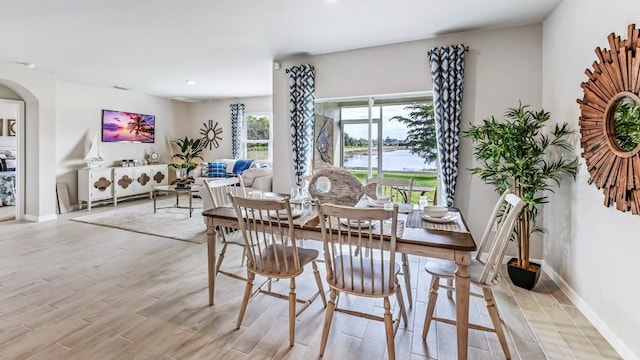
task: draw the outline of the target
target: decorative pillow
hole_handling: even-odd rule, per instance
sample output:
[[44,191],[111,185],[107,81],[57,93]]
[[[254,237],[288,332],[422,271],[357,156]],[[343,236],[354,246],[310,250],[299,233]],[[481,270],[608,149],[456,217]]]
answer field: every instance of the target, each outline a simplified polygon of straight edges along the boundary
[[200,176],[204,177],[208,177],[208,163],[206,162],[202,162],[200,165],[200,169],[201,173]]
[[233,170],[234,175],[235,174],[239,174],[246,170],[250,168],[253,161],[254,160],[246,160],[238,159],[240,160],[236,160]]
[[226,177],[226,164],[223,162],[209,162],[207,165],[207,177]]

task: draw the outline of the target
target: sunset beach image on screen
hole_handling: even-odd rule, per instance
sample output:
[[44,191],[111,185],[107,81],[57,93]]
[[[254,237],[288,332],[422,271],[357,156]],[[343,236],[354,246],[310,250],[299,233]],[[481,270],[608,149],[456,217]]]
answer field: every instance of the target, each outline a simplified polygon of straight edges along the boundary
[[155,116],[151,115],[110,110],[102,110],[102,142],[132,142],[153,143],[155,131]]

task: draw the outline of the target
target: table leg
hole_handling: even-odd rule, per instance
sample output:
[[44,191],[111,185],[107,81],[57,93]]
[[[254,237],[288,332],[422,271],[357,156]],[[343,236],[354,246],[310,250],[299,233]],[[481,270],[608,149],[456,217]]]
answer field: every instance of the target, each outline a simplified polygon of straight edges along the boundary
[[156,213],[157,205],[157,192],[156,190],[152,190],[153,198],[154,214]]
[[215,305],[214,304],[215,280],[216,276],[216,243],[215,239],[216,237],[215,226],[213,222],[212,218],[207,218],[207,245],[208,263],[209,297],[209,306]]
[[455,260],[457,267],[455,274],[456,302],[456,317],[457,339],[457,347],[458,359],[467,360],[468,342],[469,316],[470,276],[467,267],[470,263],[470,254],[468,253],[456,253]]
[[192,216],[192,192],[190,188],[188,192],[189,202],[189,213],[190,219]]

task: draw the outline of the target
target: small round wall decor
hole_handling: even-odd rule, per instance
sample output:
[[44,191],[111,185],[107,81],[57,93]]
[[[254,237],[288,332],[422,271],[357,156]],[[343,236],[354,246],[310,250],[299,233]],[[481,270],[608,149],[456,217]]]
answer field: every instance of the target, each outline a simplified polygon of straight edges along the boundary
[[203,122],[203,128],[200,129],[200,133],[203,137],[201,138],[205,148],[209,146],[209,150],[212,150],[212,146],[219,148],[219,143],[222,139],[221,135],[222,129],[218,127],[218,122],[216,122],[214,126],[213,120],[208,120],[208,124]]

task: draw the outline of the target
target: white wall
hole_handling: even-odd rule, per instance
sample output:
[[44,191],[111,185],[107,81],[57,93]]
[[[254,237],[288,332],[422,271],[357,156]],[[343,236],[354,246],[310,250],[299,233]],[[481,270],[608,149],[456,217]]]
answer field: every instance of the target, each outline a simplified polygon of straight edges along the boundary
[[193,135],[198,134],[204,123],[207,123],[209,119],[219,123],[219,126],[222,130],[222,139],[218,148],[207,149],[203,154],[203,158],[207,161],[224,158],[232,158],[231,117],[230,105],[234,103],[243,103],[245,106],[245,114],[249,115],[259,113],[272,113],[272,96],[263,96],[259,97],[239,98],[219,100],[212,100],[205,102],[191,104],[191,126]]
[[[637,305],[640,292],[637,286],[637,267],[640,244],[637,237],[640,230],[640,217],[604,207],[602,191],[586,183],[589,175],[582,159],[577,182],[552,196],[551,203],[545,214],[545,220],[550,231],[545,242],[544,256],[547,266],[553,268],[570,291],[584,312],[620,353],[624,357],[629,359],[640,358],[640,343],[637,331],[640,326],[640,311]],[[640,2],[633,0],[590,1],[574,0],[564,0],[544,22],[543,53],[543,104],[558,121],[568,121],[577,130],[580,110],[575,100],[584,96],[580,84],[588,79],[584,72],[597,59],[594,50],[597,46],[609,48],[606,37],[612,32],[627,38],[627,24],[640,22]]]
[[171,161],[168,147],[167,136],[178,137],[197,135],[189,127],[189,104],[164,98],[106,87],[95,86],[63,81],[56,81],[56,116],[57,122],[55,135],[56,141],[56,181],[67,183],[71,204],[77,203],[77,169],[84,167],[83,159],[96,135],[101,139],[101,109],[107,109],[156,115],[155,141],[153,144],[131,143],[102,143],[101,148],[105,151],[106,162],[103,166],[119,165],[120,159],[131,159],[144,160],[144,156],[153,148],[162,155],[161,162],[166,163]]
[[[284,70],[293,65],[308,63],[314,66],[316,75],[316,99],[422,91],[427,91],[432,89],[427,53],[432,47],[461,43],[469,46],[470,50],[466,55],[462,124],[463,129],[467,128],[469,123],[476,123],[491,115],[501,116],[506,108],[518,105],[518,99],[539,109],[542,103],[542,25],[531,25],[500,30],[464,33],[431,39],[323,55],[275,61],[281,63],[281,69],[273,72],[274,134],[274,191],[287,193],[293,181],[292,157],[288,117],[288,76]],[[455,205],[465,213],[474,236],[480,237],[492,208],[498,197],[492,188],[484,184],[476,177],[470,178],[467,168],[474,166],[471,144],[463,139],[461,146],[460,168]],[[541,245],[535,242],[532,251],[534,257],[541,255]]]

